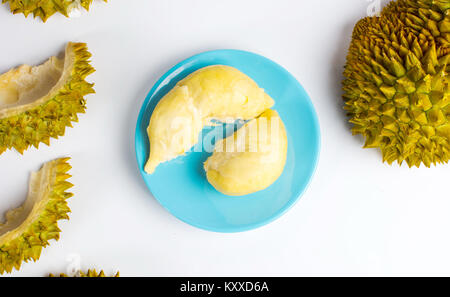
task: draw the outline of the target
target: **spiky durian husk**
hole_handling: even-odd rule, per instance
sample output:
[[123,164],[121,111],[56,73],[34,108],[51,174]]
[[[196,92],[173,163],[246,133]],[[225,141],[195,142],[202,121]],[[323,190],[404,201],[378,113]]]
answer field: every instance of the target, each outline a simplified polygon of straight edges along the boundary
[[[62,158],[44,164],[41,170],[33,175],[30,184],[30,188],[29,197],[24,205],[14,210],[9,211],[6,215],[7,219],[6,223],[0,225],[0,229],[13,221],[22,215],[22,212],[27,211],[24,207],[27,202],[33,204],[30,212],[19,226],[12,230],[0,235],[0,275],[5,272],[10,273],[13,268],[19,270],[22,263],[31,260],[35,261],[39,259],[42,249],[49,245],[49,240],[58,240],[60,236],[60,231],[57,222],[62,219],[69,219],[68,213],[71,211],[67,204],[67,199],[73,196],[73,194],[65,191],[74,186],[66,180],[71,176],[67,173],[71,167],[68,163],[69,158]],[[38,201],[29,201],[30,197],[33,192],[38,194]],[[38,183],[44,180],[44,183]]]
[[[69,17],[70,10],[73,9],[75,4],[79,3],[84,9],[88,10],[93,0],[27,0],[2,0],[2,3],[7,3],[8,1],[10,5],[10,9],[14,14],[23,13],[27,17],[31,12],[35,17],[39,17],[45,22],[49,17],[58,12],[62,14],[67,17]],[[106,2],[108,0],[102,0]]]
[[450,89],[448,76],[450,51],[450,0],[398,0],[390,3],[382,12],[380,17],[369,17],[362,20],[355,26],[344,73],[345,79],[343,83],[345,107],[354,125],[353,134],[361,134],[366,138],[365,148],[381,148],[383,160],[391,164],[396,160],[400,165],[405,160],[410,167],[422,164],[428,167],[432,164],[447,163],[450,156]]
[[[86,273],[79,271],[77,275],[74,277],[91,277],[95,278],[100,277],[120,277],[120,273],[118,271],[115,275],[111,276],[106,276],[103,270],[101,270],[98,274],[97,271],[94,269],[89,269]],[[58,276],[60,277],[69,277],[69,276],[63,273]],[[49,277],[55,277],[55,275],[51,274],[50,273]]]
[[89,64],[90,54],[85,43],[70,43],[67,45],[73,49],[74,57],[74,64],[70,76],[63,86],[54,97],[42,104],[27,110],[18,114],[14,114],[8,117],[0,118],[0,155],[7,149],[15,148],[21,154],[32,145],[37,148],[41,142],[50,145],[50,138],[57,138],[64,135],[66,127],[72,127],[72,122],[78,122],[77,114],[85,112],[86,106],[86,102],[83,97],[88,94],[95,93],[93,89],[93,85],[85,81],[86,77],[96,70]]

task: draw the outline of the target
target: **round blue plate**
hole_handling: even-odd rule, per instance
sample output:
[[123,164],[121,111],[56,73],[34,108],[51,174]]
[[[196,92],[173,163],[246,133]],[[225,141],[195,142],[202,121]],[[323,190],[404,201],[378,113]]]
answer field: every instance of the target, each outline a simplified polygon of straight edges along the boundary
[[[192,57],[180,63],[167,72],[155,85],[148,95],[141,109],[137,123],[135,139],[136,156],[140,172],[152,194],[168,211],[181,220],[191,225],[207,230],[219,232],[239,232],[256,228],[275,220],[293,206],[308,186],[317,165],[320,147],[320,131],[317,117],[313,106],[307,94],[295,78],[283,68],[267,58],[248,52],[236,50],[218,50],[203,53]],[[250,195],[239,197],[226,196],[215,190],[207,181],[203,167],[203,163],[211,153],[203,152],[190,152],[172,161],[159,165],[154,174],[150,175],[145,173],[144,166],[149,154],[149,144],[146,131],[151,115],[157,103],[179,81],[191,73],[206,66],[219,64],[235,67],[256,81],[276,102],[273,108],[277,110],[286,126],[289,144],[287,162],[283,173],[279,179],[267,189]]]

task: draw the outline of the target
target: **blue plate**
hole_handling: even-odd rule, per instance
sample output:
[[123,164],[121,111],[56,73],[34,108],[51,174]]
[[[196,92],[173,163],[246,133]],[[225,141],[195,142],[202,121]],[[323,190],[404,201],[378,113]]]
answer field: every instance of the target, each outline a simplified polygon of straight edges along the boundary
[[[248,52],[236,50],[217,50],[203,53],[192,57],[180,63],[167,72],[155,85],[148,95],[141,109],[137,123],[135,139],[136,156],[140,172],[152,194],[168,211],[181,220],[191,225],[207,230],[219,232],[239,232],[256,228],[275,220],[293,206],[308,186],[317,165],[320,147],[320,129],[314,108],[307,94],[295,78],[283,68],[267,58]],[[215,190],[207,181],[203,167],[203,163],[211,153],[203,152],[191,152],[172,161],[159,165],[153,175],[145,174],[144,167],[149,154],[149,144],[146,131],[151,115],[157,103],[179,81],[191,73],[206,66],[219,64],[235,67],[255,80],[276,102],[274,107],[280,115],[287,129],[289,146],[286,166],[282,175],[275,183],[265,190],[250,195],[239,197],[226,196]]]

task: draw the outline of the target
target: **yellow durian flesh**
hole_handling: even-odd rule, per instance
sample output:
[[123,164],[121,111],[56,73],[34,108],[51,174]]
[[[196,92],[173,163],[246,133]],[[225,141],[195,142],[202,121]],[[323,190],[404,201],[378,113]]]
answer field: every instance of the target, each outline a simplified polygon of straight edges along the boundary
[[285,127],[277,112],[273,110],[267,110],[258,118],[250,121],[232,135],[217,142],[212,156],[208,158],[204,165],[208,181],[216,189],[223,194],[233,196],[240,196],[250,194],[265,189],[271,185],[279,178],[283,171],[286,163],[288,142]]
[[0,154],[6,150],[14,148],[20,153],[32,146],[38,147],[40,143],[50,144],[50,138],[56,138],[65,134],[65,128],[78,120],[77,114],[85,112],[86,106],[85,95],[94,93],[93,85],[85,81],[86,77],[96,70],[88,63],[91,55],[88,51],[86,44],[69,42],[66,47],[64,60],[53,56],[44,64],[33,67],[24,65],[0,75]]
[[150,155],[144,170],[149,174],[153,173],[159,164],[173,159],[185,153],[197,143],[199,134],[204,126],[211,124],[211,120],[226,121],[233,119],[249,120],[255,118],[265,110],[273,106],[274,100],[249,77],[233,67],[220,65],[215,65],[200,69],[179,82],[171,91],[160,100],[153,113],[147,130],[150,144]]
[[53,239],[58,240],[60,231],[57,222],[62,219],[68,219],[69,208],[66,200],[74,195],[65,191],[74,186],[66,180],[71,176],[67,173],[71,167],[68,163],[69,158],[62,158],[46,163],[39,171],[32,174],[30,179],[28,195],[26,200],[23,205],[6,213],[6,221],[0,225],[0,274],[6,272],[10,273],[13,268],[19,270],[22,263],[31,260],[35,261],[39,259],[42,249],[49,244],[49,240]]

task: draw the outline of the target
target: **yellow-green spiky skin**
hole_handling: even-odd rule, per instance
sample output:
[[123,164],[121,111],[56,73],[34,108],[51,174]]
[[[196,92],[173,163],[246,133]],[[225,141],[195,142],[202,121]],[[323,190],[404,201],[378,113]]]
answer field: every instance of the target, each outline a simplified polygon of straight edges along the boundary
[[345,79],[343,83],[345,107],[350,117],[350,122],[354,124],[353,133],[362,135],[366,138],[365,148],[381,148],[383,160],[391,164],[396,161],[401,164],[405,161],[410,167],[424,165],[428,167],[432,164],[447,163],[450,156],[450,82],[448,73],[450,69],[448,64],[450,55],[450,0],[398,0],[390,3],[382,12],[380,17],[369,17],[362,20],[355,26],[344,73]]
[[78,122],[78,113],[84,113],[86,108],[86,102],[84,96],[95,92],[92,84],[85,81],[86,77],[96,70],[88,63],[91,56],[85,43],[73,43],[75,55],[75,63],[69,79],[62,89],[59,90],[58,94],[44,104],[38,106],[19,114],[5,118],[0,118],[0,154],[6,150],[14,148],[21,154],[32,145],[37,148],[41,142],[50,145],[50,138],[57,138],[64,135],[66,127],[72,127],[72,122]]
[[5,241],[0,235],[0,274],[9,273],[14,269],[19,270],[23,262],[27,262],[31,260],[36,261],[39,259],[42,249],[49,245],[49,241],[53,239],[58,240],[60,236],[60,231],[57,221],[64,219],[69,220],[70,209],[67,204],[67,199],[74,195],[66,191],[74,186],[66,180],[71,176],[67,173],[71,168],[68,162],[69,158],[62,158],[47,163],[49,169],[45,173],[51,177],[50,181],[47,186],[49,190],[44,198],[46,203],[39,210],[34,220],[19,232],[14,230],[14,235],[12,239]]
[[[81,271],[77,273],[79,274],[74,277],[89,277],[96,278],[101,277],[99,278],[110,277],[120,277],[120,273],[118,272],[113,276],[106,276],[103,270],[101,270],[98,274],[97,271],[94,269],[90,269],[85,273]],[[69,277],[69,276],[63,273],[58,276],[60,277]],[[50,273],[49,277],[55,277],[55,275],[51,274]]]
[[[58,12],[62,14],[68,18],[71,6],[77,1],[73,0],[2,0],[2,3],[6,3],[9,2],[11,12],[15,14],[22,13],[27,17],[30,13],[34,15],[34,17],[40,17],[45,23],[48,18]],[[88,10],[93,0],[81,0],[80,3],[82,7]],[[108,0],[103,0],[106,2]]]

